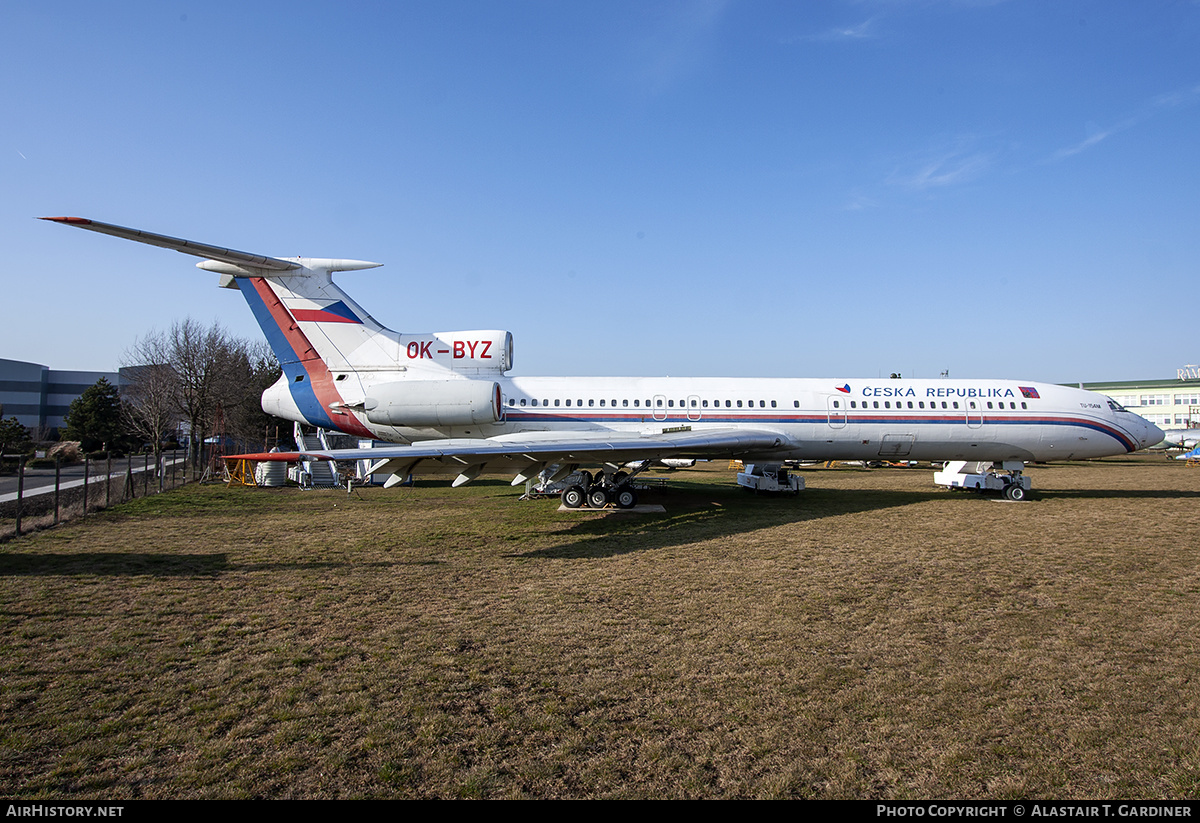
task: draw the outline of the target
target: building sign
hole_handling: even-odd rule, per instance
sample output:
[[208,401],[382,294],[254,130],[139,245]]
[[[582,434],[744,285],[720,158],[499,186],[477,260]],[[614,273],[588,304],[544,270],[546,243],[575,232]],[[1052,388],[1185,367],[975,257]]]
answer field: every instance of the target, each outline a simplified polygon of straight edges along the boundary
[[1177,375],[1179,380],[1197,379],[1200,378],[1200,367],[1193,365],[1185,365],[1184,367],[1177,369]]

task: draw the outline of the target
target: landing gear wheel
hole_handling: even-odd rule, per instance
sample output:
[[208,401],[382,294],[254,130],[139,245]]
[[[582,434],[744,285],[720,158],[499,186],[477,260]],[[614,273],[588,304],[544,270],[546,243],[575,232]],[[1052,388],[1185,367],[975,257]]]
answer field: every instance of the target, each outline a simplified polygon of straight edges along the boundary
[[579,508],[584,504],[586,497],[583,488],[579,486],[571,486],[563,492],[561,497],[562,503],[566,508],[574,509]]
[[621,509],[629,509],[634,508],[637,504],[637,496],[635,491],[626,484],[617,488],[614,498],[615,505]]
[[1025,500],[1027,495],[1026,491],[1021,485],[1013,484],[1007,487],[1004,491],[1005,497],[1011,501],[1019,502]]
[[580,482],[579,484],[581,488],[586,489],[590,488],[594,482],[594,477],[589,471],[582,471],[578,474],[580,475]]
[[612,481],[614,486],[619,487],[628,480],[628,473],[621,471],[619,471],[612,476]]
[[607,489],[601,486],[596,486],[587,492],[587,501],[590,508],[597,509],[603,509],[609,504],[609,495]]

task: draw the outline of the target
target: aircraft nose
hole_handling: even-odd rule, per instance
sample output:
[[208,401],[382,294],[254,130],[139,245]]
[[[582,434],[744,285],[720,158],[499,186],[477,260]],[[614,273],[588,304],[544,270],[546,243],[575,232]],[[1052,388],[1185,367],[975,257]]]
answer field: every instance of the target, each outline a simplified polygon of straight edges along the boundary
[[1165,434],[1159,427],[1143,419],[1143,429],[1140,446],[1143,448],[1154,446],[1162,442],[1165,438]]

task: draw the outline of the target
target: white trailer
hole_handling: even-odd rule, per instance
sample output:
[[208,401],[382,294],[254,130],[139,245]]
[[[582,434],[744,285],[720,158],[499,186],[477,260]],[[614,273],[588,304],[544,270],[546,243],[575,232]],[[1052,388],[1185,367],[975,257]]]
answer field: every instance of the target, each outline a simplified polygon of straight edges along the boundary
[[1025,500],[1031,487],[1030,479],[1023,474],[1024,465],[1023,461],[1003,461],[998,471],[993,462],[950,461],[945,464],[942,471],[934,472],[934,483],[954,489],[963,489],[979,491],[994,491],[1002,493],[1007,499],[1014,501]]
[[779,464],[747,464],[744,471],[738,473],[737,482],[739,486],[757,492],[790,492],[796,494],[806,486],[803,477],[789,473],[788,469]]

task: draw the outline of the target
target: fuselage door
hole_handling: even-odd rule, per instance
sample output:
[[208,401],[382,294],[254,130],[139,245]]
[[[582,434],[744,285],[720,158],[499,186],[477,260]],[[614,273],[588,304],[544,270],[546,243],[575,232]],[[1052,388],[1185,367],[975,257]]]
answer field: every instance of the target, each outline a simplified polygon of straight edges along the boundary
[[652,410],[654,419],[659,421],[666,420],[667,416],[667,409],[666,405],[667,401],[665,395],[655,395],[652,400],[653,406]]
[[845,427],[847,420],[845,407],[846,403],[844,398],[837,396],[827,396],[828,425],[832,428],[839,429]]
[[697,421],[701,419],[701,405],[700,398],[696,395],[690,395],[687,399],[687,418],[691,421]]
[[983,424],[982,408],[981,403],[977,400],[968,400],[966,403],[966,422],[969,428],[980,428]]

